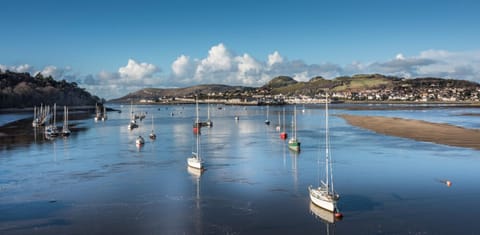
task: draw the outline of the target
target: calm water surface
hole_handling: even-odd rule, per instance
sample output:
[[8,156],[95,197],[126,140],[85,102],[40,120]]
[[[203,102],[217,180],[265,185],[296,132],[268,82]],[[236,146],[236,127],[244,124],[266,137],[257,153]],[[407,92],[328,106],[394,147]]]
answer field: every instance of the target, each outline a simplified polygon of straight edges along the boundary
[[[92,118],[73,122],[81,129],[68,138],[59,138],[51,142],[38,134],[31,143],[14,145],[0,150],[0,234],[314,234],[480,234],[480,225],[477,221],[480,214],[480,151],[446,146],[381,135],[348,125],[344,120],[333,115],[330,119],[335,183],[336,190],[341,194],[340,209],[344,215],[343,220],[331,223],[330,215],[310,205],[307,186],[318,184],[323,168],[324,113],[323,106],[309,106],[297,116],[297,134],[302,144],[302,151],[298,154],[290,151],[275,129],[282,107],[269,107],[270,126],[264,125],[266,107],[226,106],[212,109],[213,128],[202,128],[201,149],[207,170],[201,173],[187,169],[186,162],[195,146],[192,124],[194,119],[194,105],[178,106],[136,106],[136,112],[149,112],[138,129],[128,130],[130,106],[118,106],[122,113],[109,113],[109,121],[95,123]],[[331,114],[347,113],[351,114],[392,116],[447,123],[480,129],[480,117],[459,115],[473,110],[449,109],[378,111],[350,111],[332,108]],[[287,132],[291,135],[292,106],[286,106]],[[139,135],[146,137],[146,144],[141,148],[135,147],[135,138]],[[157,140],[151,141],[147,137],[152,129],[152,113]],[[201,119],[206,119],[206,105],[200,105]],[[453,184],[448,188],[442,181],[449,179]],[[240,117],[239,121],[233,120],[235,115]]]

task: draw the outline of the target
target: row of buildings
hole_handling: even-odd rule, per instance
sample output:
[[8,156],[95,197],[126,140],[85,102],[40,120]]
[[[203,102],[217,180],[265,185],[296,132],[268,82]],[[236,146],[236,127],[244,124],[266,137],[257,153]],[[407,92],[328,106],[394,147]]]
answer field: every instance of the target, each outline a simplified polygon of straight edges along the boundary
[[[336,102],[347,102],[352,101],[363,102],[480,102],[480,88],[437,88],[433,87],[417,89],[409,87],[405,87],[401,89],[376,89],[357,91],[330,91],[330,99]],[[199,100],[202,103],[216,103],[245,105],[280,104],[290,104],[325,103],[325,93],[320,93],[314,96],[302,95],[289,95],[279,94],[275,95],[262,93],[263,94],[251,93],[246,94],[238,94],[234,96],[230,94],[209,94]],[[143,99],[139,101],[142,103],[195,103],[195,97],[162,97],[155,99]]]

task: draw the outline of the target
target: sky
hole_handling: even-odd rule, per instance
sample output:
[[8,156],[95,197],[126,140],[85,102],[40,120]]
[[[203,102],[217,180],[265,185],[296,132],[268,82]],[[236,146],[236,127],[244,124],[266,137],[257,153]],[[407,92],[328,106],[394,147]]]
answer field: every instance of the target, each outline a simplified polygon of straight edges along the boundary
[[480,81],[480,1],[404,0],[282,0],[239,0],[111,1],[91,0],[73,1],[4,0],[0,4],[0,69],[35,74],[40,72],[44,75],[77,83],[91,93],[107,99],[116,98],[146,87],[164,88],[189,86],[199,84],[214,84],[241,85],[259,87],[278,75],[290,76],[299,81],[306,81],[316,76],[332,79],[339,76],[349,76],[357,74],[374,73],[410,78],[430,76]]

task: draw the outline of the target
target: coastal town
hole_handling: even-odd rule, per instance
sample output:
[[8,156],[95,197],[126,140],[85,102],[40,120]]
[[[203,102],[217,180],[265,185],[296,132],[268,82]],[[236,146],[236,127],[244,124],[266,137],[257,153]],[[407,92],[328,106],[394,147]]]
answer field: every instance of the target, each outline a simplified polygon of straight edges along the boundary
[[[435,102],[450,103],[475,103],[480,102],[480,87],[476,86],[457,88],[459,87],[444,87],[437,84],[433,84],[423,87],[414,87],[408,83],[403,85],[391,88],[380,88],[360,90],[340,90],[332,89],[328,91],[333,102],[402,102],[425,103]],[[268,89],[261,88],[254,90],[227,92],[212,92],[200,95],[200,102],[207,103],[216,103],[246,105],[285,104],[316,104],[325,102],[325,90],[313,95],[299,94],[275,94]],[[195,95],[190,96],[172,97],[167,96],[154,98],[147,98],[139,99],[139,103],[195,103]]]

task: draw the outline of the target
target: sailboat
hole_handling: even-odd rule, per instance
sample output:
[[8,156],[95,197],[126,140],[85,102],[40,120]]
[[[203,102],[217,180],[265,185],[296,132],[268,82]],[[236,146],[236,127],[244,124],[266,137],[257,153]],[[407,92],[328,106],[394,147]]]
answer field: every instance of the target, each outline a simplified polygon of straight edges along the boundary
[[33,127],[38,127],[40,122],[39,119],[37,112],[36,106],[34,106],[34,114],[32,124]]
[[131,118],[130,122],[128,126],[128,129],[131,130],[138,127],[138,123],[137,125],[136,120],[133,110],[133,104],[131,101],[131,107],[130,112]]
[[328,124],[328,94],[326,95],[325,116],[325,168],[326,172],[324,182],[322,179],[320,187],[314,188],[310,185],[308,188],[311,201],[316,205],[326,210],[330,211],[334,213],[335,217],[342,217],[342,215],[339,211],[337,207],[337,203],[340,197],[334,190],[332,168],[332,161],[330,151],[329,131]]
[[108,120],[106,119],[108,118],[107,115],[106,106],[104,105],[103,104],[103,109],[102,118],[101,116],[102,121]]
[[96,102],[96,111],[95,111],[96,113],[94,119],[96,122],[100,120],[101,118],[101,113],[100,108]]
[[[203,162],[201,159],[201,158],[199,150],[200,140],[200,135],[199,130],[200,132],[200,126],[198,125],[195,127],[199,129],[197,129],[196,138],[196,151],[192,152],[192,156],[187,159],[188,166],[194,168],[199,169],[203,169]],[[196,107],[196,120],[194,125],[198,123],[199,118],[198,115],[198,102],[197,100]]]
[[154,131],[154,118],[152,114],[152,130],[149,136],[149,138],[153,140],[156,139],[156,135]]
[[68,109],[65,105],[64,107],[64,122],[61,133],[64,137],[68,136],[72,133],[71,132],[68,127]]
[[266,116],[266,120],[264,121],[266,125],[269,125],[270,124],[270,120],[268,119],[269,113],[269,107],[267,104]]
[[206,120],[205,125],[208,127],[212,127],[213,125],[213,123],[210,118],[210,105],[211,104],[207,103],[207,122]]
[[32,126],[35,127],[37,127],[45,125],[45,122],[49,121],[50,117],[49,112],[49,106],[43,106],[42,103],[40,107],[38,110],[36,106],[34,106],[34,118],[32,122]]
[[294,151],[300,151],[300,142],[297,138],[296,127],[296,106],[294,106],[294,116],[292,122],[292,127],[294,134],[294,136],[288,141],[288,145],[289,149],[293,150]]
[[193,125],[193,133],[197,135],[201,134],[200,133],[201,127],[202,127],[202,123],[200,121],[198,113],[199,111],[198,104],[198,100],[196,97],[196,108],[195,106],[196,112],[196,118]]
[[136,139],[136,145],[139,147],[143,146],[145,143],[144,138],[142,136],[138,136]]
[[285,108],[283,108],[283,130],[280,134],[280,138],[284,140],[287,139],[288,136],[286,132],[285,123]]
[[45,135],[47,138],[51,138],[59,136],[58,135],[58,130],[56,126],[56,104],[54,104],[53,115],[53,124],[51,124],[45,127]]

